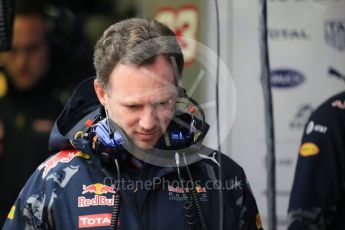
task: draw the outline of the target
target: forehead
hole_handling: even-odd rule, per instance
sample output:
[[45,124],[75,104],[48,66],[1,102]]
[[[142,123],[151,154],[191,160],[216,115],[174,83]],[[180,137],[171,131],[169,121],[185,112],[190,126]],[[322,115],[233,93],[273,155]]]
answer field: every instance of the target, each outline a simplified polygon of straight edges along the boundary
[[112,94],[126,96],[131,96],[168,95],[176,91],[175,81],[173,68],[169,62],[162,56],[158,56],[153,64],[150,65],[140,66],[128,64],[117,64],[110,76],[109,83],[109,87],[108,87]]
[[44,37],[45,31],[44,19],[37,15],[19,15],[15,17],[15,18],[13,30],[13,44],[23,44],[33,42],[39,40],[40,40]]

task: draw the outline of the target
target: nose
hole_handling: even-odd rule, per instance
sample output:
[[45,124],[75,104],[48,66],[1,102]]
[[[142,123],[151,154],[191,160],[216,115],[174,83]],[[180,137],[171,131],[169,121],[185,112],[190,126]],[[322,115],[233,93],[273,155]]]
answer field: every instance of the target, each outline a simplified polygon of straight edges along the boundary
[[157,117],[156,110],[154,107],[154,105],[149,106],[145,107],[142,115],[139,121],[139,125],[142,130],[146,131],[150,131],[155,129],[157,124]]

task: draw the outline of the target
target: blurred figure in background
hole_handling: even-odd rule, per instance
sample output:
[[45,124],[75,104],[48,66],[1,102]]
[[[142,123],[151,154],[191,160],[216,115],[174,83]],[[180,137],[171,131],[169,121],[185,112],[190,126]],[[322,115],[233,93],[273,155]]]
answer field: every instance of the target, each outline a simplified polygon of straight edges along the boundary
[[289,230],[315,230],[332,229],[336,230],[341,229],[345,229],[345,128],[345,91],[330,98],[319,107],[312,115],[307,123],[300,148],[293,186],[290,199],[289,210]]
[[118,9],[116,1],[106,0],[102,5],[90,0],[83,1],[37,0],[15,0],[15,21],[13,27],[12,51],[0,53],[0,188],[0,227],[1,227],[15,199],[29,176],[43,160],[47,158],[49,134],[53,124],[70,94],[77,84],[85,78],[96,75],[93,65],[93,37],[99,37],[104,28],[115,21],[137,14],[130,8],[122,12]]
[[1,184],[0,189],[0,227],[9,212],[11,206],[23,185],[29,176],[43,159],[48,156],[44,154],[48,151],[48,142],[49,134],[53,124],[61,109],[61,105],[58,100],[53,94],[54,82],[54,77],[50,61],[50,51],[48,37],[48,30],[47,19],[42,11],[44,7],[40,4],[32,1],[25,1],[16,3],[13,30],[12,50],[6,52],[0,53],[0,63],[3,67],[0,71],[0,177]]

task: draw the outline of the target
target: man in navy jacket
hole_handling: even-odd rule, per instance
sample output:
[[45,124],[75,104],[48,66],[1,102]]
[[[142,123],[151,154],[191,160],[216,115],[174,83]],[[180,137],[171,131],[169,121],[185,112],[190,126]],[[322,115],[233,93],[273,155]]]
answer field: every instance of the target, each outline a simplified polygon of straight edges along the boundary
[[[8,217],[3,229],[75,229],[80,228],[121,229],[262,229],[259,213],[243,169],[228,157],[204,146],[201,143],[207,132],[208,127],[203,118],[199,119],[193,113],[201,108],[177,86],[183,67],[183,56],[174,33],[166,26],[156,21],[144,19],[130,19],[115,24],[108,28],[96,45],[94,59],[97,75],[96,79],[88,79],[78,87],[55,124],[50,141],[50,149],[57,152],[38,167],[21,192]],[[182,97],[187,105],[185,110],[177,109],[176,105]]]
[[289,208],[289,230],[300,229],[344,229],[345,225],[344,219],[345,215],[345,122],[345,92],[341,92],[322,103],[312,115],[307,123],[300,148],[293,186],[290,199]]

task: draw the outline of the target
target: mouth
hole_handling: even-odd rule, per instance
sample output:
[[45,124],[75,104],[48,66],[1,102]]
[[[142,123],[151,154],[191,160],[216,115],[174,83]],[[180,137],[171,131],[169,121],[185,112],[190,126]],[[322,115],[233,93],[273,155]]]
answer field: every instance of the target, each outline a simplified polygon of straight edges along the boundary
[[152,141],[157,136],[157,132],[150,132],[148,133],[138,132],[136,133],[140,140],[143,141]]

